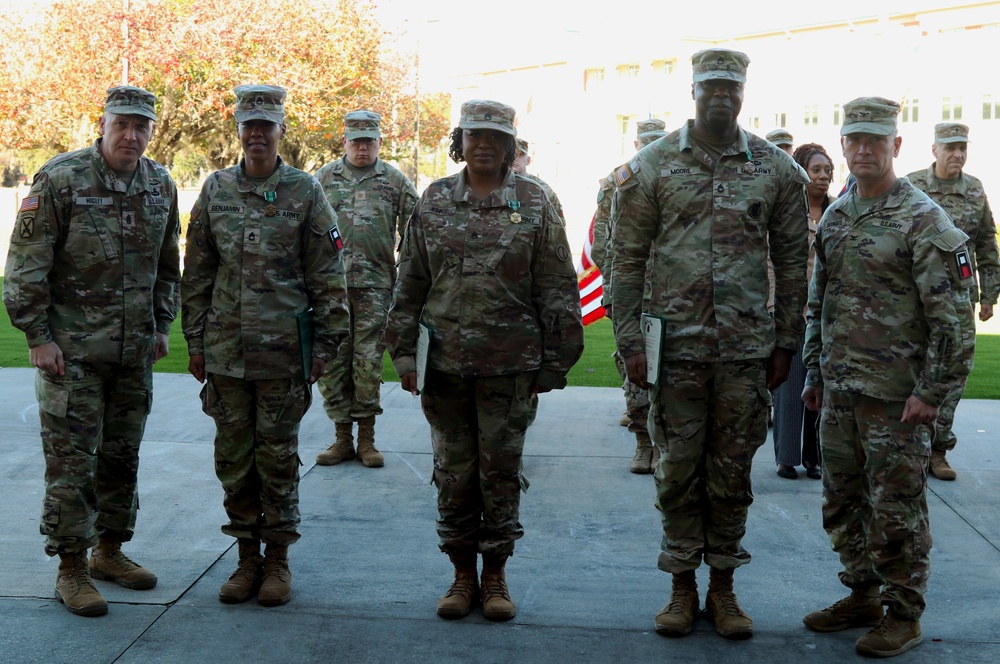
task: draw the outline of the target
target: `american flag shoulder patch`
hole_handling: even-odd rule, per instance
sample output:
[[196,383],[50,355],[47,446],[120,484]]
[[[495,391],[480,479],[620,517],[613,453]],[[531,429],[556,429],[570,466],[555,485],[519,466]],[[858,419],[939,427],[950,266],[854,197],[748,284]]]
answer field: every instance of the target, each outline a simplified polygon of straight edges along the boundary
[[329,234],[336,250],[339,251],[343,250],[344,243],[338,228],[335,225],[329,232]]
[[615,169],[614,175],[615,183],[618,188],[626,188],[633,183],[633,179],[639,171],[639,165],[637,161],[633,160],[622,165]]
[[39,197],[36,195],[23,198],[18,212],[32,211],[38,209],[39,201]]

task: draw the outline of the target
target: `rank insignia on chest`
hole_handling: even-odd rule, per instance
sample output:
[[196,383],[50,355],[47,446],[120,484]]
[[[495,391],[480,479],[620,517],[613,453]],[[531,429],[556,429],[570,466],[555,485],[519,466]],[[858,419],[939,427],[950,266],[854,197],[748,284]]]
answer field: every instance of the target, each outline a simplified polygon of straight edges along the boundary
[[336,250],[341,251],[344,245],[339,229],[336,226],[329,231],[330,237]]
[[520,214],[516,212],[515,212],[510,215],[510,221],[515,224],[520,224],[522,220],[522,218]]
[[968,251],[964,249],[954,253],[958,273],[961,279],[967,279],[972,277],[973,273],[969,256]]
[[265,207],[265,216],[272,217],[276,215],[277,211],[276,207],[272,203]]
[[245,229],[244,234],[244,245],[260,245],[260,229],[254,228],[250,229]]

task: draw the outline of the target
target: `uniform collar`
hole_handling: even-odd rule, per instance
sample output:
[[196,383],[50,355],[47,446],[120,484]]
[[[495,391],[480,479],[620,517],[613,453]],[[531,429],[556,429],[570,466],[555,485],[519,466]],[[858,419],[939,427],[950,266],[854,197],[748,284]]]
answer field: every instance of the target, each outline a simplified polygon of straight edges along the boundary
[[[335,162],[332,168],[333,172],[353,181],[354,177],[353,167],[349,165],[346,159],[346,155],[344,155]],[[382,175],[387,171],[382,159],[377,157],[372,168],[369,172],[375,175]]]
[[518,201],[515,183],[515,173],[508,168],[505,178],[497,188],[484,199],[478,199],[468,183],[466,177],[467,168],[463,168],[458,175],[457,183],[452,194],[452,199],[456,202],[466,202],[477,207],[506,207],[510,206]]
[[926,193],[960,194],[965,195],[968,189],[968,179],[964,171],[959,176],[955,181],[945,181],[937,177],[934,169],[935,165],[933,162],[928,169],[926,175],[927,185],[928,189]]
[[100,147],[102,139],[98,137],[90,148],[94,157],[94,167],[101,181],[108,190],[125,194],[130,196],[158,189],[158,186],[153,186],[151,175],[149,171],[149,161],[141,157],[138,161],[136,171],[129,184],[118,176],[106,161]]
[[[751,157],[748,134],[737,124],[737,136],[735,142],[727,148],[722,157],[738,156],[742,157],[742,161],[749,161]],[[682,151],[691,151],[695,145],[695,141],[692,135],[694,120],[689,118],[686,123],[679,129],[679,149]]]
[[285,168],[285,164],[279,154],[277,158],[277,165],[275,171],[270,175],[266,181],[259,183],[251,181],[246,175],[244,169],[245,159],[241,158],[236,174],[238,191],[245,193],[252,192],[262,196],[270,202],[274,198],[269,198],[267,194],[275,192]]

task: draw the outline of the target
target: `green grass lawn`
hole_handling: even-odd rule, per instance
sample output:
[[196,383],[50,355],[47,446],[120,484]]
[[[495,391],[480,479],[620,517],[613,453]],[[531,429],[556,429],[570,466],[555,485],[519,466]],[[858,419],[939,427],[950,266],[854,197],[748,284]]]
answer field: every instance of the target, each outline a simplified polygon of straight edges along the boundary
[[[620,380],[613,362],[614,342],[611,323],[606,318],[585,327],[585,347],[582,357],[569,373],[568,382],[570,386],[620,387]],[[1000,335],[980,335],[977,341],[975,369],[968,381],[964,398],[987,399],[1000,399]],[[5,312],[0,319],[0,367],[29,367],[27,347],[22,334],[11,326]],[[179,320],[171,327],[170,340],[170,354],[155,365],[155,371],[171,373],[186,373],[188,358]],[[391,364],[386,356],[383,366],[383,380],[387,382],[399,381]]]

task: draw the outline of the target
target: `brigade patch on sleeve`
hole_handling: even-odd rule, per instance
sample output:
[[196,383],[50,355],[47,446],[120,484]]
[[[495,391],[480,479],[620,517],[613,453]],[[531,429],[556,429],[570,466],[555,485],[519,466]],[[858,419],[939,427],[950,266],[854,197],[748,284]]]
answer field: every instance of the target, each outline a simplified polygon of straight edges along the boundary
[[338,228],[335,226],[328,232],[335,248],[338,252],[342,250],[344,246],[344,243]]
[[954,257],[958,274],[961,279],[970,279],[973,275],[969,254],[967,249],[963,249],[954,253]]
[[18,235],[20,239],[32,239],[34,230],[34,217],[30,216],[23,216],[19,218],[17,223]]

